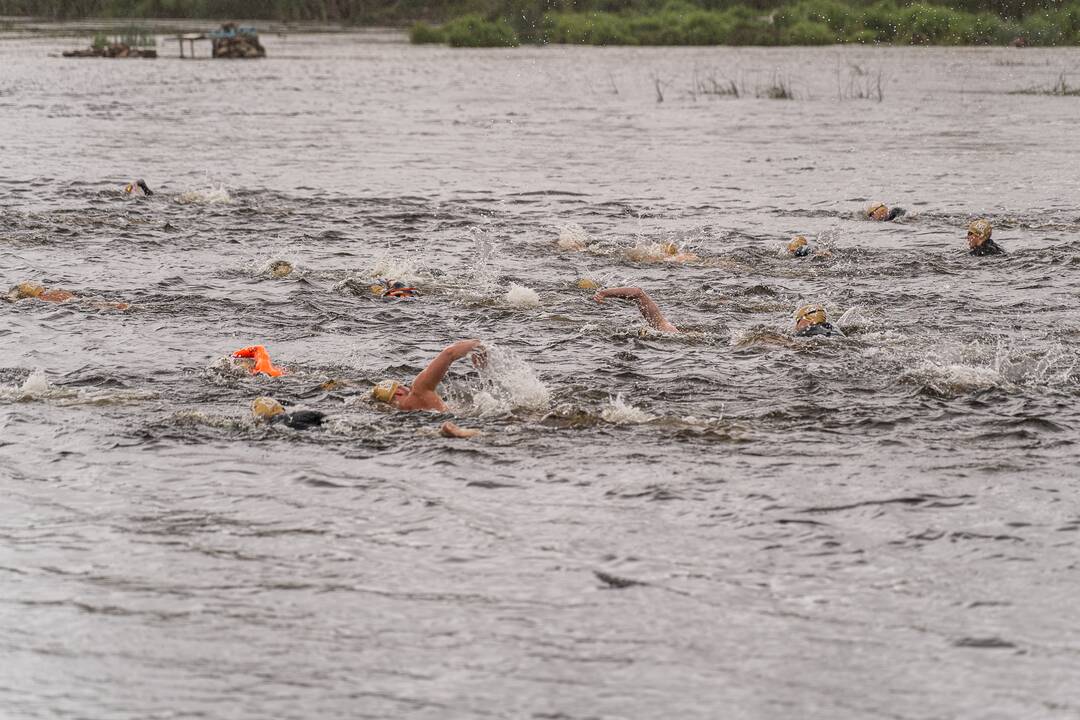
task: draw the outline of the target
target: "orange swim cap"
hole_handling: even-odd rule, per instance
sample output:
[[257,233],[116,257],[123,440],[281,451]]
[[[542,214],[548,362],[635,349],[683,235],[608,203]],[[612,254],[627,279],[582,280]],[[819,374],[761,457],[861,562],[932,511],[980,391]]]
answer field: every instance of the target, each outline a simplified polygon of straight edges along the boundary
[[804,235],[796,235],[790,242],[787,247],[788,253],[795,254],[802,248],[806,246],[808,242]]
[[284,375],[284,370],[273,365],[269,355],[264,346],[259,345],[243,348],[234,352],[232,356],[238,358],[250,358],[255,360],[254,366],[251,370],[252,375],[262,373],[272,377],[278,377]]

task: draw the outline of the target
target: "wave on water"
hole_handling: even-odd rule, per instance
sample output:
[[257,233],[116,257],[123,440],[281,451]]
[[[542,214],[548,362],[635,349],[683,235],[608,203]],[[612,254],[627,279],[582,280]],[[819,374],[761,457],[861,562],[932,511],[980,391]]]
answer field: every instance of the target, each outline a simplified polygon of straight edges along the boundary
[[44,370],[36,367],[19,386],[0,386],[0,402],[17,402],[21,403],[38,401],[53,402],[62,405],[75,405],[86,404],[95,405],[129,403],[156,398],[156,393],[142,391],[119,391],[115,390],[101,391],[84,388],[73,388],[55,385],[49,382]]
[[924,359],[915,367],[900,374],[900,381],[920,386],[923,391],[942,396],[947,396],[995,388],[1011,391],[1020,388],[1040,387],[1075,388],[1080,381],[1077,354],[1064,346],[1054,345],[1034,350],[1027,347],[1019,349],[1002,341],[996,344],[977,342],[957,348],[945,348],[938,359]]

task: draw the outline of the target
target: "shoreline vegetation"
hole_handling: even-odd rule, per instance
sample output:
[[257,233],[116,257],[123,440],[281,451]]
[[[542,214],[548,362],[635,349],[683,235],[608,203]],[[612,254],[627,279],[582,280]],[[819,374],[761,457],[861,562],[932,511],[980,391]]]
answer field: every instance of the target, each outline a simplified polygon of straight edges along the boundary
[[655,45],[814,45],[843,44],[1075,46],[1080,43],[1080,3],[1076,0],[951,0],[944,4],[896,0],[390,0],[69,0],[0,0],[0,16],[27,16],[54,20],[132,18],[179,19],[238,19],[334,23],[356,26],[407,26],[412,43],[441,43],[456,47],[511,47],[523,44]]

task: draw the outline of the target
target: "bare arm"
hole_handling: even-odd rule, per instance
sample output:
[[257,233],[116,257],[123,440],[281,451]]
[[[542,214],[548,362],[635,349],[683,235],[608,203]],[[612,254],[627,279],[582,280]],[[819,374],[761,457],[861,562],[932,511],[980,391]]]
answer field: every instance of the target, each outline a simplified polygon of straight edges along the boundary
[[465,357],[482,344],[478,340],[472,339],[460,341],[449,346],[439,353],[415,379],[411,387],[411,393],[418,394],[433,393],[453,363],[457,360]]
[[596,302],[601,303],[607,298],[618,298],[632,300],[636,302],[644,318],[651,327],[662,332],[675,333],[680,332],[678,328],[666,319],[653,299],[642,289],[635,287],[608,288],[595,294],[593,298]]

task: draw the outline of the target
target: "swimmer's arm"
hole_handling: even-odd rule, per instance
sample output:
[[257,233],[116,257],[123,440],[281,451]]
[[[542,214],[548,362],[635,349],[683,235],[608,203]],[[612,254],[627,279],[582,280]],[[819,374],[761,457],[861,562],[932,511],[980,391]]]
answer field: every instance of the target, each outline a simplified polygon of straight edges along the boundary
[[648,294],[640,288],[635,287],[608,288],[595,294],[593,299],[600,304],[605,299],[610,297],[628,299],[636,302],[645,320],[655,329],[664,332],[676,333],[680,330],[665,318],[658,306]]
[[481,345],[480,340],[471,339],[457,342],[449,346],[439,353],[415,379],[411,387],[412,394],[419,394],[434,393],[437,387],[453,363],[457,360],[465,357]]

